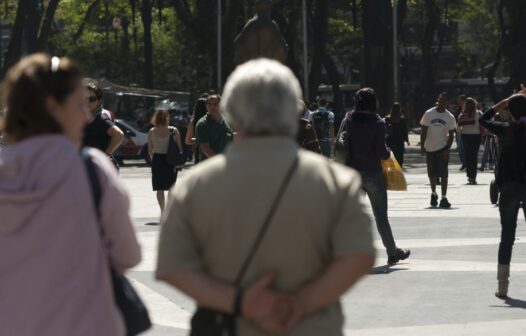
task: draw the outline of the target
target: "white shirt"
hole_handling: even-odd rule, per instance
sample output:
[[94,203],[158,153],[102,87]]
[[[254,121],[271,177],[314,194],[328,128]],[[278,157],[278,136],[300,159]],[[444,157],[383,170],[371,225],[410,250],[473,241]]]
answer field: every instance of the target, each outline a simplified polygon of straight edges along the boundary
[[424,147],[427,152],[434,152],[445,148],[447,144],[450,131],[455,130],[456,126],[455,116],[446,109],[443,113],[438,112],[436,107],[434,107],[425,112],[420,122],[420,125],[428,127],[427,135],[425,140]]
[[459,126],[461,135],[462,134],[471,135],[476,135],[480,134],[480,129],[479,120],[482,115],[482,111],[477,110],[475,114],[475,123],[470,125]]

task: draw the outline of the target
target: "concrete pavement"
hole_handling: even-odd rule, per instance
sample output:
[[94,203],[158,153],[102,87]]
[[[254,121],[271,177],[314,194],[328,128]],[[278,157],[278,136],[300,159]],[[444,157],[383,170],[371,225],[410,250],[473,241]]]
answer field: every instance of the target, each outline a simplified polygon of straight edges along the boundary
[[[473,186],[467,185],[465,173],[458,173],[458,165],[453,165],[450,170],[450,186],[448,197],[453,207],[449,210],[428,209],[430,192],[423,161],[414,147],[408,154],[408,171],[406,175],[409,187],[407,192],[389,192],[389,212],[395,238],[399,247],[411,249],[412,253],[409,259],[391,268],[385,266],[386,256],[378,235],[375,242],[378,248],[378,258],[373,272],[342,299],[346,319],[345,334],[361,336],[392,335],[526,335],[526,327],[526,280],[526,246],[524,218],[520,215],[514,254],[511,267],[510,299],[505,301],[495,298],[493,294],[496,287],[496,258],[500,231],[498,209],[489,202],[489,185],[493,174],[483,173],[478,176],[479,185]],[[121,176],[130,193],[132,201],[132,215],[136,222],[137,233],[143,248],[143,262],[130,272],[130,276],[149,307],[155,326],[147,335],[187,335],[188,322],[194,308],[192,300],[173,289],[154,280],[152,275],[155,265],[158,226],[150,224],[158,222],[159,212],[154,194],[151,190],[150,173],[147,167],[130,166],[122,169]],[[453,157],[451,162],[456,163],[457,159]]]

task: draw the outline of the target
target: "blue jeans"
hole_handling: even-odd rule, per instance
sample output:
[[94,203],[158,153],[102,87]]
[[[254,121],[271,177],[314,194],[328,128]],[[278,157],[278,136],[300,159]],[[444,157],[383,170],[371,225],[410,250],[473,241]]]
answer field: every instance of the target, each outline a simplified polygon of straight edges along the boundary
[[397,249],[392,232],[390,224],[388,220],[388,201],[385,177],[381,171],[380,173],[372,175],[362,173],[362,188],[366,193],[370,201],[375,219],[377,229],[382,239],[383,244],[387,251],[388,256],[392,256],[396,254]]
[[320,145],[321,153],[326,157],[330,158],[331,156],[331,146],[329,140],[330,139],[320,139],[319,141]]
[[510,264],[513,246],[515,239],[518,213],[522,203],[526,202],[526,184],[522,184],[517,182],[505,182],[501,187],[501,193],[499,201],[499,209],[501,220],[501,237],[498,254],[498,263],[504,265]]

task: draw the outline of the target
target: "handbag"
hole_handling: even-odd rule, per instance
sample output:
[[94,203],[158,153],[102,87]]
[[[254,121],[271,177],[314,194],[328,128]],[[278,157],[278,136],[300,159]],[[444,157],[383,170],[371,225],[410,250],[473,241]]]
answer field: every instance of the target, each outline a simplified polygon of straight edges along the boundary
[[173,128],[170,128],[170,135],[168,141],[168,146],[167,157],[166,159],[168,163],[169,164],[175,167],[179,167],[184,165],[186,162],[186,158],[184,154],[177,144],[174,138],[175,133]]
[[382,160],[381,163],[383,172],[386,182],[386,189],[394,191],[407,191],[407,183],[404,175],[403,170],[397,161],[392,152],[391,151],[391,156],[386,160]]
[[[127,278],[123,275],[116,274],[109,261],[111,279],[114,297],[115,302],[123,318],[126,329],[126,335],[136,335],[151,328],[151,323],[148,312],[141,299]],[[87,172],[93,199],[94,201],[97,217],[99,221],[99,229],[101,233],[101,241],[104,234],[103,229],[100,223],[100,204],[102,195],[102,191],[95,167],[89,155],[88,151],[85,147],[81,152]]]
[[[237,336],[236,323],[236,316],[224,313],[209,308],[198,307],[194,315],[191,320],[191,329],[190,336]],[[240,287],[242,281],[271,223],[275,213],[285,192],[293,174],[297,167],[299,158],[296,156],[283,181],[271,207],[261,227],[255,240],[236,277],[235,286]]]

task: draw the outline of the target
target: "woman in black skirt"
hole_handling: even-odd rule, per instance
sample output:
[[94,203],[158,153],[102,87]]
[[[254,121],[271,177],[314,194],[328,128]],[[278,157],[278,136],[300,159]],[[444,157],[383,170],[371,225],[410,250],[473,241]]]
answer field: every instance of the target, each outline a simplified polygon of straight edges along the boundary
[[157,195],[157,199],[162,212],[164,210],[165,200],[164,192],[169,190],[175,184],[177,177],[177,168],[167,163],[167,157],[169,138],[172,135],[178,147],[182,153],[182,145],[179,131],[174,127],[169,126],[169,111],[160,109],[155,112],[152,118],[151,123],[155,126],[149,131],[148,138],[148,147],[151,160],[152,182],[152,186]]

